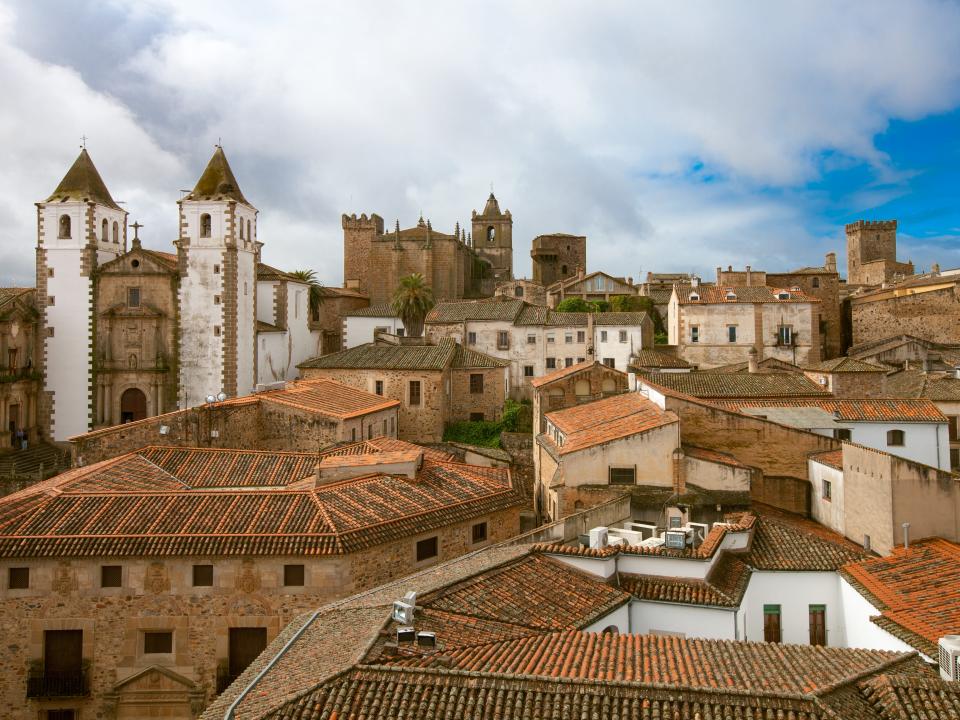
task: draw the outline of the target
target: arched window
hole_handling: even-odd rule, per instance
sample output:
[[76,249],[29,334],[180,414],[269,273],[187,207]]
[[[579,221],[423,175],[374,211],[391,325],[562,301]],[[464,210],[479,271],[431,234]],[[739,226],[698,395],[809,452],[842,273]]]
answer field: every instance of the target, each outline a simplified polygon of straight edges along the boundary
[[109,242],[109,223],[107,219],[103,219],[102,223],[102,227],[101,242]]
[[118,222],[114,221],[112,231],[113,229],[113,241],[115,244],[119,244],[119,226]]
[[887,432],[887,446],[903,446],[905,441],[905,432],[902,430],[895,429]]
[[211,229],[212,225],[211,216],[205,213],[200,216],[200,237],[208,238],[211,237]]
[[578,380],[575,385],[575,394],[578,398],[582,398],[590,396],[590,386],[589,381],[585,380]]
[[251,231],[251,221],[247,219],[247,236],[248,240],[253,240],[252,232]]
[[612,394],[616,393],[616,381],[612,378],[605,378],[602,382],[602,391],[605,395]]
[[495,242],[496,236],[496,232],[494,226],[488,226],[486,233],[487,243],[491,243]]
[[59,219],[59,238],[71,238],[71,219],[69,215],[61,215]]
[[239,236],[241,240],[245,238],[244,229],[244,222],[242,218],[239,222]]
[[133,422],[147,418],[147,400],[145,394],[140,390],[136,388],[130,388],[123,392],[120,399],[121,423]]

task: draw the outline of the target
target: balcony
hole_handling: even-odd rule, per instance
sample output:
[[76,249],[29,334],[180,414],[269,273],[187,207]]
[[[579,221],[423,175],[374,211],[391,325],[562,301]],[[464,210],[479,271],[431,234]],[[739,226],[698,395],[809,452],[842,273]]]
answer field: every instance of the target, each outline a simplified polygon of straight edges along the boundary
[[30,670],[27,683],[27,698],[53,698],[82,697],[90,695],[89,684],[89,668],[85,665],[77,672],[47,672],[41,667]]
[[40,380],[40,373],[31,367],[23,367],[11,369],[7,367],[0,367],[0,383],[12,383],[27,380]]

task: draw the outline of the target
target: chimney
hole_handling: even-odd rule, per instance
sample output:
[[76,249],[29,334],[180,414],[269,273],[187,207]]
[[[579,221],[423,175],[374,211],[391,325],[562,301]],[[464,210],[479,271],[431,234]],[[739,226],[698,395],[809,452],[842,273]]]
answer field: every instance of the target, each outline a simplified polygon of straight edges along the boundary
[[940,273],[940,267],[938,263],[934,263],[931,268],[931,274],[935,275],[939,275]]
[[695,288],[699,287],[699,279],[696,275],[692,275],[694,276],[691,276],[691,287]]
[[756,347],[751,346],[748,352],[748,373],[757,373],[759,369],[757,355],[758,355]]
[[905,521],[902,525],[904,542],[904,548],[905,550],[909,549],[909,535],[910,523]]
[[673,464],[673,484],[675,494],[679,497],[686,493],[686,469],[684,459],[684,454],[682,448],[675,448],[672,454]]
[[825,258],[825,269],[829,272],[833,273],[837,272],[836,257],[836,252],[827,252]]
[[722,283],[722,267],[717,265],[716,270],[716,282],[718,285]]
[[746,284],[748,287],[752,285],[751,278],[751,268],[750,264],[745,266],[746,276]]

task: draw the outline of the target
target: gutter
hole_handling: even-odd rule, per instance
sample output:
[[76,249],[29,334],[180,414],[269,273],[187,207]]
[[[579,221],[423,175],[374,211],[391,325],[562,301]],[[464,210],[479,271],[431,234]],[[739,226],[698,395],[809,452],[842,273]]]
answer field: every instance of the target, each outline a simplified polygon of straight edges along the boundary
[[237,696],[225,712],[224,716],[224,720],[233,720],[235,711],[237,707],[259,681],[270,671],[289,649],[312,624],[320,613],[322,609],[318,608],[310,616],[307,620],[285,644],[280,650],[270,661]]

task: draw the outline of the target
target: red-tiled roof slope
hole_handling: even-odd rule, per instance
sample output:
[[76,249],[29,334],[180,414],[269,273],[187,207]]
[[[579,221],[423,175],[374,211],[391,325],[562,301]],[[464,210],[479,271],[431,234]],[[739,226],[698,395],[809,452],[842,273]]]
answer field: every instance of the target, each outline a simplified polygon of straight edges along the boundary
[[533,379],[530,384],[534,387],[538,387],[573,375],[582,371],[590,368],[599,362],[590,360],[577,363],[568,367],[564,367],[547,374],[541,377]]
[[726,551],[717,562],[707,580],[676,577],[620,574],[620,587],[642,600],[722,607],[738,607],[748,584],[750,575],[749,568],[732,554]]
[[750,468],[731,455],[718,451],[685,444],[682,448],[685,455],[697,459],[744,469]]
[[706,371],[643,373],[642,379],[660,387],[699,398],[805,398],[830,397],[829,393],[801,373],[788,372],[746,373],[730,373]]
[[[549,413],[545,417],[564,434],[565,439],[558,451],[561,455],[575,452],[607,442],[623,438],[677,422],[677,416],[671,411],[665,411],[638,392],[629,392],[593,402]],[[548,436],[547,442],[554,443]]]
[[828,466],[842,470],[843,466],[843,452],[841,448],[835,450],[831,450],[813,453],[809,455],[810,459],[814,460]]
[[883,612],[875,622],[929,656],[935,656],[937,643],[940,637],[949,634],[960,634],[960,545],[940,538],[930,538],[911,543],[908,549],[896,547],[889,556],[849,563],[841,568],[841,575]]
[[[792,290],[788,288],[779,288],[767,286],[740,286],[713,285],[706,286],[683,288],[677,288],[678,300],[681,305],[689,305],[745,303],[819,303],[820,299],[806,294],[801,290]],[[789,296],[784,298],[777,297],[783,292]],[[696,295],[698,299],[690,299],[692,294]]]
[[760,507],[755,505],[754,509],[758,511],[758,519],[749,552],[741,557],[752,569],[761,570],[812,571],[835,571],[850,561],[859,560],[866,556],[861,547],[816,522],[764,506]]
[[784,400],[762,400],[758,399],[727,401],[717,401],[717,404],[734,410],[750,407],[816,407],[837,415],[838,420],[852,422],[923,422],[946,423],[946,417],[931,400],[923,399],[799,399]]
[[[313,474],[316,463],[316,456],[308,453],[227,450],[219,449],[163,447],[151,446],[137,451],[137,455],[155,465],[190,488],[243,487],[282,487]],[[104,473],[97,473],[98,482]]]
[[399,439],[383,436],[339,446],[323,451],[319,454],[319,458],[344,455],[367,455],[379,452],[402,452],[414,449],[423,452],[425,458],[438,462],[455,461],[456,455],[433,448],[414,444]]
[[452,585],[419,601],[427,608],[474,617],[544,629],[574,628],[583,627],[629,600],[630,595],[563,563],[538,555],[529,556]]
[[368,392],[328,379],[315,379],[288,383],[283,390],[265,392],[257,395],[262,401],[306,410],[342,419],[349,419],[399,406],[399,401]]

